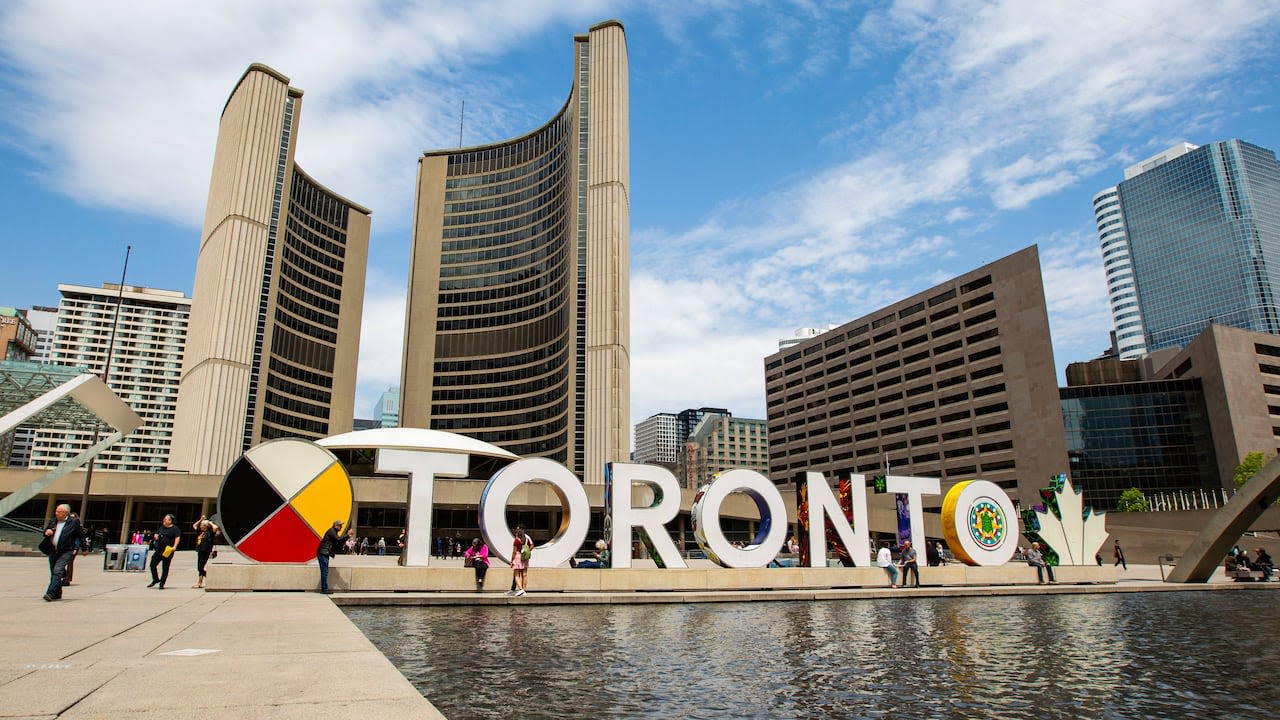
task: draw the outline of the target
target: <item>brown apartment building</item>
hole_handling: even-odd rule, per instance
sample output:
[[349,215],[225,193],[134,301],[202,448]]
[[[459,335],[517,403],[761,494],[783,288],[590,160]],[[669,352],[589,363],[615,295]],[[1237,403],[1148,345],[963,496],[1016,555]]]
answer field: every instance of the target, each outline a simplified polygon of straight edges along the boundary
[[[1052,476],[1067,471],[1067,453],[1037,247],[1032,246],[765,358],[770,478],[777,484],[791,484],[799,472],[816,471],[833,478],[842,473],[879,474],[888,466],[891,474],[941,478],[943,494],[954,482],[982,478],[1008,489],[1015,501],[1031,502]],[[942,497],[925,498],[926,506],[940,506]]]

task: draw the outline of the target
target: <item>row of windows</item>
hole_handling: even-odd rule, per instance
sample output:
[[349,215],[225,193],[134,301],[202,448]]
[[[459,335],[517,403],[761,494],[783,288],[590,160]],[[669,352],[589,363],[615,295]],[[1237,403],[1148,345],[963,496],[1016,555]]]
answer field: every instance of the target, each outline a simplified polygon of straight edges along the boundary
[[528,294],[511,299],[494,302],[482,302],[471,304],[451,304],[447,305],[442,302],[438,304],[437,313],[438,317],[459,317],[507,312],[550,302],[563,302],[568,298],[562,272],[559,278],[547,282],[545,287],[539,288]]
[[[489,442],[495,442],[484,437],[501,437],[504,441],[516,441],[555,436],[562,434],[567,426],[567,403],[561,403],[558,408],[549,408],[534,417],[522,418],[466,417],[455,417],[433,416],[431,423],[433,429],[462,433]],[[510,427],[518,425],[528,425],[523,427]],[[508,422],[494,422],[501,419]],[[528,422],[515,422],[519,420],[527,420]]]
[[[303,401],[298,399],[282,395],[271,390],[266,390],[265,399],[268,406],[287,411],[294,414],[318,418],[328,418],[331,409],[326,405],[320,405]],[[272,384],[269,379],[268,385]]]
[[567,263],[559,263],[552,266],[548,272],[544,275],[512,284],[499,286],[477,291],[439,293],[438,302],[439,306],[490,301],[521,296],[538,291],[545,286],[564,289]]
[[517,219],[479,225],[468,225],[460,227],[443,227],[442,238],[446,240],[464,239],[487,236],[504,235],[513,240],[536,236],[562,227],[566,215],[564,202],[557,202],[542,207],[527,216]]
[[[340,309],[340,297],[333,299],[328,299],[312,292],[304,287],[318,290],[332,297],[336,295],[340,296],[340,290],[319,282],[308,276],[302,275],[288,265],[284,265],[284,273],[279,286],[282,292],[315,307],[337,315]],[[304,285],[297,285],[298,281]]]
[[568,344],[568,339],[562,336],[546,346],[533,348],[518,354],[455,360],[439,360],[435,362],[433,369],[438,384],[445,383],[449,373],[487,373],[508,368],[513,368],[532,363],[542,363],[529,369],[530,376],[548,371],[555,365],[561,364],[567,360],[566,352]]
[[[277,309],[277,321],[281,317],[280,310],[287,311],[293,315],[309,321],[323,328],[337,329],[338,325],[338,318],[330,314],[322,312],[310,306],[299,303],[284,294],[278,298]],[[335,342],[334,338],[328,337],[328,342]],[[318,330],[319,333],[324,333],[324,330]],[[334,333],[328,333],[331,337]]]
[[269,364],[270,372],[304,383],[330,389],[332,388],[332,375],[320,373],[288,363],[278,357],[271,357]]
[[[550,192],[560,190],[565,180],[561,171],[563,166],[558,160],[555,164],[532,176],[500,185],[490,186],[481,191],[468,191],[474,193],[481,199],[473,199],[463,202],[446,202],[444,209],[446,217],[463,213],[472,213],[501,208],[518,208],[521,204]],[[524,211],[517,211],[512,214],[519,214]]]
[[456,208],[447,208],[442,222],[445,227],[467,225],[478,223],[492,223],[512,218],[525,218],[530,219],[538,217],[535,211],[564,204],[566,195],[562,192],[557,192],[559,183],[549,183],[554,186],[516,204],[511,205],[501,204],[497,209],[472,212],[460,212],[456,214],[449,214],[449,210],[459,210],[464,206],[471,206],[485,204],[477,202],[456,204]]
[[[538,183],[552,176],[563,177],[563,160],[564,154],[561,148],[557,148],[551,153],[540,158],[538,162],[523,168],[528,174],[515,176],[511,179],[488,185],[469,185],[467,189],[447,189],[445,195],[446,207],[457,201],[473,200],[487,197],[507,195],[519,189],[528,187],[531,183]],[[456,187],[451,179],[447,183],[448,188]],[[522,168],[516,168],[517,174]]]
[[[447,190],[498,183],[518,177],[521,173],[548,163],[548,154],[563,148],[561,141],[570,131],[568,119],[563,111],[557,117],[536,133],[513,143],[449,155],[446,185]],[[490,169],[513,168],[490,173]]]
[[297,268],[299,272],[311,276],[335,286],[341,287],[343,279],[341,273],[327,267],[312,262],[298,253],[291,243],[286,242],[283,256],[286,263]]
[[[488,402],[435,402],[434,392],[432,410],[433,417],[442,417],[461,415],[482,415],[490,417],[481,418],[488,426],[499,427],[540,423],[563,414],[566,406],[566,393],[564,388],[550,388],[545,392],[525,397],[502,397]],[[495,414],[502,414],[506,417],[491,417]]]
[[[850,352],[888,341],[893,336],[906,333],[926,325],[926,318],[921,318],[905,324],[900,328],[893,328],[872,338],[853,339],[859,335],[866,334],[870,326],[863,325],[843,335],[839,334],[825,339],[823,343],[816,342],[767,365],[766,370],[782,370],[781,374],[775,372],[768,375],[768,380],[791,374],[843,356]],[[939,309],[928,317],[927,324],[936,325],[946,318],[959,314],[962,309],[966,311],[994,302],[994,294],[989,292],[968,300],[961,306],[951,306]],[[929,338],[936,339],[961,329],[960,321],[949,325],[937,327],[928,332],[900,341],[902,349],[923,343]],[[969,327],[996,318],[992,310],[964,319],[964,326]],[[824,349],[838,347],[821,358],[809,359],[802,365],[795,361]],[[897,344],[876,349],[875,357],[883,357],[895,353],[900,348]],[[851,361],[851,365],[866,361],[870,356],[862,356]],[[935,297],[950,299],[946,293]],[[894,316],[885,316],[892,321]],[[852,342],[844,343],[845,338]]]
[[[447,253],[442,255],[441,262],[446,265],[462,265],[472,263],[480,263],[507,258],[526,256],[526,265],[528,259],[539,259],[547,255],[547,247],[563,248],[564,244],[557,235],[547,234],[521,242],[478,251]],[[567,251],[559,253],[567,256]],[[458,275],[456,271],[450,275]]]
[[331,393],[325,390],[293,382],[279,375],[268,372],[267,386],[301,399],[323,404],[327,409],[332,401]]
[[334,366],[334,348],[295,334],[283,328],[278,327],[273,334],[271,351],[273,355],[278,355],[291,362],[325,372],[332,373]]
[[512,313],[497,316],[467,317],[449,320],[437,320],[436,328],[439,332],[494,329],[508,326],[518,326],[543,317],[555,317],[563,313],[567,314],[566,302],[565,298],[555,298],[539,306]]
[[324,228],[337,237],[327,238],[300,223],[295,217],[291,216],[286,219],[286,245],[311,258],[340,272],[343,268],[346,235],[330,228]]
[[347,229],[350,209],[346,203],[337,199],[312,183],[303,174],[294,172],[291,190],[291,206],[300,208],[316,218],[343,230]]
[[[551,375],[512,385],[488,385],[476,384],[477,377],[448,376],[450,381],[467,381],[469,382],[445,383],[436,382],[436,387],[463,386],[458,390],[433,390],[432,396],[434,401],[442,402],[449,401],[511,397],[533,392],[550,387],[560,387],[567,379],[567,370],[561,366],[558,371]],[[486,380],[493,376],[485,375]]]
[[264,440],[301,435],[313,437],[322,437],[329,434],[329,427],[328,422],[317,419],[301,417],[280,412],[268,405],[264,410],[261,434]]

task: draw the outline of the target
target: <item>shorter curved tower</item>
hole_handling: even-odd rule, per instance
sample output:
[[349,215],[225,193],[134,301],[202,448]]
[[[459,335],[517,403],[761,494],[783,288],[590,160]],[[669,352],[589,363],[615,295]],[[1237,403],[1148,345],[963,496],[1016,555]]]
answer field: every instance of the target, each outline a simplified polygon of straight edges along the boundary
[[302,95],[285,76],[263,65],[250,65],[223,108],[197,267],[169,467],[196,473],[221,474],[249,448],[264,440],[289,436],[320,438],[351,430],[371,213],[319,184],[293,163]]
[[426,152],[419,161],[402,376],[401,425],[462,433],[520,455],[546,457],[563,463],[587,483],[602,483],[605,462],[629,459],[629,139],[626,41],[621,23],[608,20],[575,37],[574,80],[567,102],[551,121],[523,137],[479,147]]

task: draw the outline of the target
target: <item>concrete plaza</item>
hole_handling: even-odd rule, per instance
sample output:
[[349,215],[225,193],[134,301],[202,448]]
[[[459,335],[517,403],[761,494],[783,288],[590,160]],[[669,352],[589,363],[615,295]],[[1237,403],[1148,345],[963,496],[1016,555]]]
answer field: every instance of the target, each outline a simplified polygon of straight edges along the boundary
[[57,603],[40,599],[48,582],[48,563],[44,557],[2,557],[0,565],[0,718],[118,719],[235,717],[240,718],[439,718],[443,717],[324,595],[312,593],[207,593],[193,588],[195,554],[182,551],[175,557],[166,590],[148,589],[149,573],[103,572],[101,552],[77,559],[73,583]]

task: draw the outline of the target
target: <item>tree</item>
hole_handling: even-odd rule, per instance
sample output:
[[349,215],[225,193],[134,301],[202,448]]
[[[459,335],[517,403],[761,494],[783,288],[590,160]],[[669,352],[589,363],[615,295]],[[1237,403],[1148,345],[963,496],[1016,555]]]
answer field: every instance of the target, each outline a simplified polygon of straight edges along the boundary
[[1234,484],[1236,488],[1240,488],[1251,478],[1262,469],[1269,459],[1268,457],[1261,452],[1254,451],[1246,454],[1245,458],[1241,462],[1235,469],[1233,475]]
[[1140,490],[1135,487],[1132,487],[1123,491],[1118,501],[1117,507],[1117,511],[1122,512],[1144,512],[1150,509],[1148,502]]

